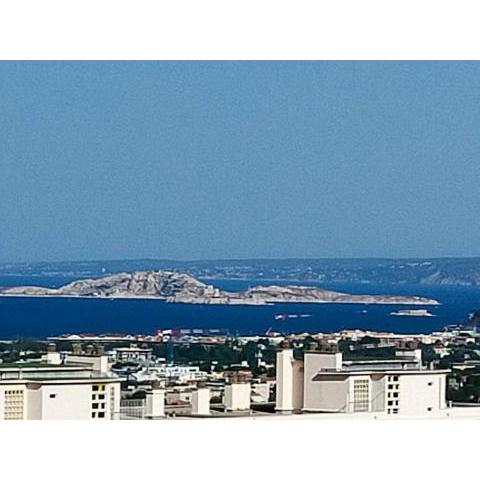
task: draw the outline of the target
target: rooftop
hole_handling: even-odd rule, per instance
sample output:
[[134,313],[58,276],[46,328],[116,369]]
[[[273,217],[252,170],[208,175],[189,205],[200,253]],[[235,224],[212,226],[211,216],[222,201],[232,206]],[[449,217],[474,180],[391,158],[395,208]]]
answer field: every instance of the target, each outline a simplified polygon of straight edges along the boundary
[[0,363],[0,370],[9,370],[13,371],[18,370],[26,371],[33,370],[39,371],[50,370],[62,370],[60,369],[69,370],[85,370],[85,365],[75,365],[71,364],[67,365],[61,364],[53,364],[45,362],[13,362],[11,363]]
[[58,365],[41,362],[18,362],[16,363],[8,363],[0,364],[0,382],[28,381],[39,382],[45,381],[52,382],[76,381],[79,382],[89,381],[96,379],[109,381],[114,378],[96,371],[90,366],[74,364],[67,365],[63,364]]

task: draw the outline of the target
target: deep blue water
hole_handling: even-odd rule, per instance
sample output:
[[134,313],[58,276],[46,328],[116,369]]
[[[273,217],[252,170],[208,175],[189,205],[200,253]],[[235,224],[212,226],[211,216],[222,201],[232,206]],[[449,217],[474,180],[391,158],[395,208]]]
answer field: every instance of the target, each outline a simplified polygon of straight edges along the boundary
[[[179,327],[188,328],[225,328],[234,333],[262,333],[270,327],[277,331],[333,331],[345,328],[359,328],[408,333],[430,332],[449,324],[462,322],[472,310],[480,308],[480,288],[474,287],[338,284],[309,283],[315,285],[355,293],[392,293],[429,296],[437,299],[442,305],[427,308],[436,315],[432,317],[397,317],[389,315],[394,310],[409,307],[388,305],[334,304],[279,304],[271,306],[237,306],[170,304],[154,300],[50,298],[0,298],[0,338],[9,338],[19,336],[41,337],[63,333],[99,333],[114,332],[147,333],[159,328]],[[75,277],[8,277],[0,277],[0,285],[22,285],[29,284],[49,286],[57,286],[70,281]],[[265,282],[224,280],[212,282],[222,288],[236,290],[259,283],[266,284],[273,282]],[[278,313],[295,314],[310,314],[310,318],[301,318],[284,321],[276,321],[273,316]]]

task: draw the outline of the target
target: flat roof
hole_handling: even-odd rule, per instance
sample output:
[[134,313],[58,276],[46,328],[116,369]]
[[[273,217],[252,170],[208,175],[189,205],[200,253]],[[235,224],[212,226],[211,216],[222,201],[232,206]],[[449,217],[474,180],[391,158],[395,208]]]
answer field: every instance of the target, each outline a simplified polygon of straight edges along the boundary
[[0,379],[0,385],[31,384],[40,385],[48,385],[52,384],[56,385],[67,384],[71,384],[114,383],[119,383],[125,381],[119,377],[97,377],[75,377],[59,378],[55,378],[47,379],[49,378],[35,379],[22,378],[10,379]]
[[44,362],[14,362],[10,363],[0,363],[0,370],[7,370],[14,371],[18,370],[27,371],[32,371],[39,370],[37,371],[54,370],[85,370],[89,368],[84,365],[76,365],[72,364],[68,365],[62,364],[51,364]]
[[357,359],[353,358],[341,360],[343,364],[351,365],[354,364],[363,365],[388,363],[395,364],[406,364],[410,363],[412,364],[416,364],[420,361],[412,357],[379,358],[360,357]]
[[125,347],[120,347],[113,350],[123,352],[139,351],[146,352],[150,352],[153,350],[149,348]]
[[413,369],[405,370],[401,369],[369,370],[337,370],[331,369],[329,370],[319,370],[313,378],[313,380],[320,375],[335,376],[342,375],[340,376],[363,375],[370,375],[377,374],[381,373],[385,375],[412,375],[441,374],[445,374],[450,373],[451,370],[447,369],[439,369],[435,370],[423,369]]

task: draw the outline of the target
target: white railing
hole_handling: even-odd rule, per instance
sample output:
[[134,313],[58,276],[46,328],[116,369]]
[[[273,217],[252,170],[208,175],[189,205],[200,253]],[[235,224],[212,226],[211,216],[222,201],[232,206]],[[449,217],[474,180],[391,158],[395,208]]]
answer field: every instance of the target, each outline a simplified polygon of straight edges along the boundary
[[120,411],[119,420],[133,420],[144,419],[146,410],[145,403],[145,399],[125,399],[120,401]]

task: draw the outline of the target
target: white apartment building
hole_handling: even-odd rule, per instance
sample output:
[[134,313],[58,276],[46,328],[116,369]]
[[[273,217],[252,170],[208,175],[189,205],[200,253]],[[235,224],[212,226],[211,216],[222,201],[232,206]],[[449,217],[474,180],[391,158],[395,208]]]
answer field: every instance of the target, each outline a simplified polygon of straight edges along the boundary
[[150,366],[145,370],[141,372],[145,373],[148,369],[148,373],[154,375],[160,379],[175,379],[179,382],[192,382],[204,380],[207,378],[206,372],[201,371],[198,366],[180,365],[154,364]]
[[129,347],[120,347],[115,349],[115,356],[117,361],[139,361],[141,362],[150,361],[152,357],[152,349],[140,348],[131,346]]
[[200,371],[199,367],[193,366],[161,365],[152,363],[137,371],[130,374],[130,378],[134,379],[138,382],[160,381],[171,380],[181,383],[193,383],[207,379],[207,372]]
[[449,370],[430,370],[421,365],[420,351],[400,353],[393,359],[383,360],[357,360],[347,361],[343,359],[342,353],[326,353],[315,350],[305,352],[302,359],[294,359],[292,349],[283,349],[277,353],[276,411],[281,413],[304,412],[345,413],[375,412],[393,416],[398,415],[411,417],[435,415],[446,409],[446,375]]
[[28,364],[0,365],[0,420],[109,420],[117,418],[120,408],[120,379],[112,378],[95,371],[91,367],[68,365]]

